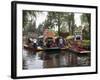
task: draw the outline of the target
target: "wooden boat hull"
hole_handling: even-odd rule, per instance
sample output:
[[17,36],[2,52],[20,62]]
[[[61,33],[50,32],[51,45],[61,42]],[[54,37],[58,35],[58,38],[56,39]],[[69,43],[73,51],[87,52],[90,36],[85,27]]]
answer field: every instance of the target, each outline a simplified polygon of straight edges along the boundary
[[28,47],[30,46],[26,45],[25,44],[24,49],[31,51],[58,51],[65,50],[77,53],[84,54],[90,53],[91,51],[84,50],[80,51],[74,49],[68,48],[61,48],[57,47],[53,48],[47,48],[35,49],[32,47]]
[[67,48],[57,48],[59,47],[53,48],[46,48],[36,49],[28,46],[24,46],[24,49],[26,49],[30,51],[53,51],[57,50],[58,51],[63,50],[67,50]]

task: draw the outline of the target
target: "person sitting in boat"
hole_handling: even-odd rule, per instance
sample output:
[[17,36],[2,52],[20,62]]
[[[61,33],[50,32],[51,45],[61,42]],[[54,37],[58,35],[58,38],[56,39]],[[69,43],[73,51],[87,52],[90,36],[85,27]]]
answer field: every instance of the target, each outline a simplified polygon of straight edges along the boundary
[[43,47],[43,40],[40,39],[38,42],[38,45],[42,47]]
[[31,37],[27,39],[27,44],[28,46],[32,46],[32,42],[33,42]]
[[57,47],[56,42],[54,41],[52,41],[52,45],[51,43],[50,48]]
[[53,47],[53,41],[52,37],[48,37],[46,40],[46,47],[51,48]]
[[61,37],[59,38],[58,47],[63,48],[64,48],[65,44],[65,42],[64,38]]
[[37,39],[33,39],[33,46],[36,50],[37,48]]
[[49,39],[48,38],[47,45],[46,43],[47,47],[49,47],[50,48],[53,43],[53,41]]

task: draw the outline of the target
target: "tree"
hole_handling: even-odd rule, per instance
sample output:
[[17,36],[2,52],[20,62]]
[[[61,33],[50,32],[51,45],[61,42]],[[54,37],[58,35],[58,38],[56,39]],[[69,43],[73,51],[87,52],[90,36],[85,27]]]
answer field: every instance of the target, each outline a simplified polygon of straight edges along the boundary
[[[56,26],[58,27],[58,32],[59,36],[61,32],[62,32],[63,28],[68,26],[69,28],[68,27],[70,34],[73,34],[74,28],[74,13],[66,12],[48,12],[47,18],[44,23],[44,26],[47,28],[51,29]],[[68,31],[67,29],[66,31]],[[65,24],[67,25],[64,25]]]
[[81,16],[81,23],[88,23],[90,26],[91,15],[87,13],[83,13]]
[[42,23],[40,24],[39,25],[37,31],[39,36],[43,34],[43,32],[44,24]]
[[70,35],[71,34],[75,33],[74,32],[74,27],[75,23],[74,18],[74,13],[68,13],[68,16],[66,20],[68,24],[69,28]]
[[32,32],[30,33],[35,32],[37,31],[36,26],[36,20],[38,15],[42,13],[42,11],[38,11],[28,10],[23,10],[23,33],[29,34],[27,33]]
[[[85,30],[85,32],[89,34],[84,35],[88,37],[85,38],[90,39],[90,34],[91,22],[91,15],[87,13],[83,13],[81,16],[81,23],[84,24],[85,28],[84,32]],[[86,32],[86,31],[87,31],[88,32]]]
[[[23,10],[23,28],[29,23],[27,22],[32,22],[34,17],[35,20],[36,16],[36,12],[31,10]],[[29,20],[29,18],[30,18],[30,19]]]

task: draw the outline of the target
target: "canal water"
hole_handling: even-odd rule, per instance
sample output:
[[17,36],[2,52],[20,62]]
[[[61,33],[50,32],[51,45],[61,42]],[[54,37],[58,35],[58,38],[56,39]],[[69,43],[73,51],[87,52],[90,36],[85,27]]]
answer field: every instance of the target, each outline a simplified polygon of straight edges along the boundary
[[46,51],[31,52],[23,49],[23,69],[38,69],[47,68],[51,68],[66,67],[71,67],[86,66],[90,66],[90,61],[91,63],[90,59],[91,61],[90,57],[90,53],[86,54],[80,54],[69,51],[54,51],[44,52]]

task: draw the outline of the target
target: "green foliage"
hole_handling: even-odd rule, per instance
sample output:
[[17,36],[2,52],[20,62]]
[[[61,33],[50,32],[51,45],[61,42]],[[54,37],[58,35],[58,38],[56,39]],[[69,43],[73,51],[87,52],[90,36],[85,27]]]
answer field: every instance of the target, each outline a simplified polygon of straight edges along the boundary
[[81,16],[81,23],[84,24],[82,23],[86,23],[90,24],[91,19],[91,15],[89,14],[83,13]]
[[59,35],[57,31],[55,33],[56,38],[57,37],[59,36]]
[[83,39],[89,39],[90,41],[90,35],[91,23],[91,14],[83,13],[81,16],[81,23],[84,24],[84,28],[82,32],[83,34]]
[[82,46],[90,46],[90,40],[83,40],[82,42]]
[[85,40],[90,40],[90,35],[91,37],[90,32],[88,29],[87,31],[85,27],[82,32],[82,36],[84,40],[87,39]]
[[[36,28],[36,19],[39,14],[43,12],[42,11],[38,11],[28,10],[23,10],[23,33],[28,34],[30,32],[36,32],[37,31]],[[40,24],[40,26],[41,26],[41,25]]]
[[27,25],[29,21],[33,21],[31,20],[33,19],[29,20],[29,17],[33,18],[32,17],[36,18],[36,11],[28,10],[23,10],[23,28]]

